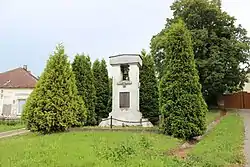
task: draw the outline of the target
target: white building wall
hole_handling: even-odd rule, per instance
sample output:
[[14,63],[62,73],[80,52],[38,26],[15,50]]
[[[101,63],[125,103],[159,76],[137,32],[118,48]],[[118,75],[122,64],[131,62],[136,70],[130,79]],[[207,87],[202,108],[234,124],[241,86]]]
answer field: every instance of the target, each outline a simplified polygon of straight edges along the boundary
[[16,117],[14,116],[18,116],[21,114],[18,114],[18,101],[21,100],[26,100],[33,90],[34,89],[13,89],[4,89],[0,88],[0,115],[2,115],[3,111],[3,105],[6,104],[10,104],[12,105],[11,110],[11,116]]
[[248,82],[246,82],[243,88],[243,91],[246,92],[250,93],[250,74],[247,74]]
[[243,91],[250,93],[250,83],[245,83],[245,87],[244,85]]

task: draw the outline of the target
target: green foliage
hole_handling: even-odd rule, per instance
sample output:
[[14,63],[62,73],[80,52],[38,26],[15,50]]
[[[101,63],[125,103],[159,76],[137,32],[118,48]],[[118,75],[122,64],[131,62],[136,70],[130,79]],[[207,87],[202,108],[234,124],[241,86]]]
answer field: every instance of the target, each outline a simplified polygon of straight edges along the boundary
[[104,58],[101,62],[97,59],[93,64],[92,70],[93,70],[94,79],[94,83],[96,91],[96,98],[95,107],[95,111],[97,118],[98,122],[100,122],[102,118],[107,118],[109,113],[107,110],[108,103],[109,99],[109,82],[107,66],[105,61]]
[[[176,0],[171,7],[173,14],[173,19],[167,19],[166,27],[158,34],[151,39],[151,48],[159,76],[162,78],[165,62],[168,62],[166,54],[166,44],[168,40],[167,35],[170,25],[171,25],[181,18],[185,23],[191,33],[193,41],[193,46],[197,68],[199,73],[200,82],[202,86],[202,93],[206,100],[210,104],[216,104],[218,97],[225,92],[232,92],[241,89],[247,79],[246,75],[249,70],[249,61],[248,63],[250,45],[246,30],[240,26],[235,26],[236,20],[235,18],[222,11],[221,6],[221,0]],[[239,64],[245,64],[244,68]]]
[[144,135],[140,136],[130,136],[130,138],[127,138],[127,139],[120,142],[120,141],[114,146],[110,145],[112,146],[107,145],[107,143],[101,141],[98,145],[95,145],[93,149],[96,150],[97,154],[97,156],[107,160],[113,163],[117,163],[122,165],[127,163],[127,161],[131,161],[131,159],[139,153],[139,150],[149,151],[153,150],[154,141],[153,141],[149,138],[148,138]]
[[93,73],[91,69],[91,62],[90,57],[83,54],[81,55],[77,54],[72,64],[73,71],[75,75],[78,92],[79,95],[83,100],[86,106],[87,112],[87,120],[86,125],[96,125],[97,121],[96,122],[95,105],[96,93],[94,85],[94,78]]
[[71,67],[67,57],[64,52],[64,48],[61,44],[56,47],[56,50],[53,55],[51,55],[43,72],[35,88],[29,97],[25,106],[24,111],[21,118],[27,122],[27,126],[31,131],[35,131],[43,133],[49,133],[63,131],[67,130],[70,126],[77,126],[83,123],[86,117],[86,110],[84,104],[82,100],[77,94],[77,90],[75,78]]
[[135,143],[132,143],[131,140],[127,140],[120,143],[115,147],[112,147],[105,145],[104,150],[103,148],[99,150],[98,151],[98,156],[99,156],[108,160],[112,162],[115,162],[124,163],[131,158],[136,154],[135,145]]
[[206,128],[205,119],[207,108],[206,104],[203,99],[201,91],[201,86],[199,82],[199,78],[198,73],[195,67],[194,55],[193,54],[191,36],[189,32],[186,28],[181,20],[176,23],[171,25],[166,36],[168,40],[165,44],[166,46],[166,53],[168,61],[166,64],[165,71],[160,83],[160,101],[161,111],[164,116],[164,130],[166,134],[171,135],[175,137],[186,139],[191,139],[192,137],[202,135]]
[[109,78],[109,97],[107,107],[107,113],[110,113],[112,110],[112,78]]
[[142,114],[144,118],[148,118],[153,124],[157,124],[160,113],[159,110],[159,106],[158,97],[159,99],[158,90],[158,86],[157,79],[155,75],[155,70],[153,57],[150,55],[146,54],[146,50],[143,50],[141,54],[142,56],[142,66],[140,70],[140,76],[139,74],[140,80],[140,111]]

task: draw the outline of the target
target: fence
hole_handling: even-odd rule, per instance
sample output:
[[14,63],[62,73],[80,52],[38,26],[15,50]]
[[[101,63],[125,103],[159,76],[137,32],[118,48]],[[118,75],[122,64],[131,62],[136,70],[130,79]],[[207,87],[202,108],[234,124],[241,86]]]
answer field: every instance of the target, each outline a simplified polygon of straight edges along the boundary
[[[144,122],[148,122],[150,121],[145,121],[142,119],[141,119],[138,121],[127,121],[114,118],[112,116],[109,118],[105,118],[101,120],[104,121],[109,121],[107,125],[106,123],[105,126],[92,126],[74,127],[69,129],[69,131],[81,131],[79,132],[86,131],[117,131],[132,132],[139,133],[143,132],[152,133],[162,133],[157,125],[152,127],[144,127],[142,126]],[[119,125],[115,124],[114,121],[118,121],[124,124]],[[127,126],[130,123],[137,124],[139,125]],[[125,125],[125,122],[127,124]]]
[[222,96],[219,100],[221,102],[222,102],[225,108],[229,108],[242,109],[250,109],[250,93],[244,92],[236,92],[238,93],[227,94]]
[[[110,120],[110,127],[112,130],[113,126],[113,121],[116,121],[121,122],[123,127],[127,126],[125,124],[125,123],[128,124],[138,124],[139,126],[143,126],[143,123],[151,122],[148,120],[144,121],[142,117],[140,120],[141,121],[130,121],[122,120],[114,118],[112,116],[109,118],[102,119],[102,121],[106,121]],[[157,120],[161,121],[161,116],[158,117],[153,119],[159,119]]]

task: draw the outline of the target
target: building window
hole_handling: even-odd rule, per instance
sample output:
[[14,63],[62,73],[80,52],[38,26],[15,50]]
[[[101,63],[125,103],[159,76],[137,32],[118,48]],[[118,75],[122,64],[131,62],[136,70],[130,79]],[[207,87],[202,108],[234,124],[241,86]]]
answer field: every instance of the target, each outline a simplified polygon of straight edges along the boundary
[[129,65],[128,64],[124,64],[122,65],[121,65],[122,79],[123,80],[127,80],[128,82],[129,78]]
[[120,92],[120,99],[119,97],[120,103],[120,108],[129,108],[130,106],[130,92]]
[[21,115],[23,110],[24,104],[26,103],[26,99],[19,99],[18,102],[18,110],[17,115]]

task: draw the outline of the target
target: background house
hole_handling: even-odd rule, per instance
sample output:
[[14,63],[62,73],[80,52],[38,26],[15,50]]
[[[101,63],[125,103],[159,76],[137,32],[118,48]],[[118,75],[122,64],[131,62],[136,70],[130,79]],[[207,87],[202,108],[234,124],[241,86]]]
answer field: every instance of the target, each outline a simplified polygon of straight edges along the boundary
[[23,106],[25,103],[28,97],[33,90],[35,86],[38,79],[27,70],[27,65],[24,65],[23,68],[18,68],[2,73],[0,73],[0,116],[5,116],[16,117],[20,116],[23,110]]
[[243,88],[243,91],[246,92],[250,93],[250,74],[247,75],[248,79],[248,82],[246,82]]

